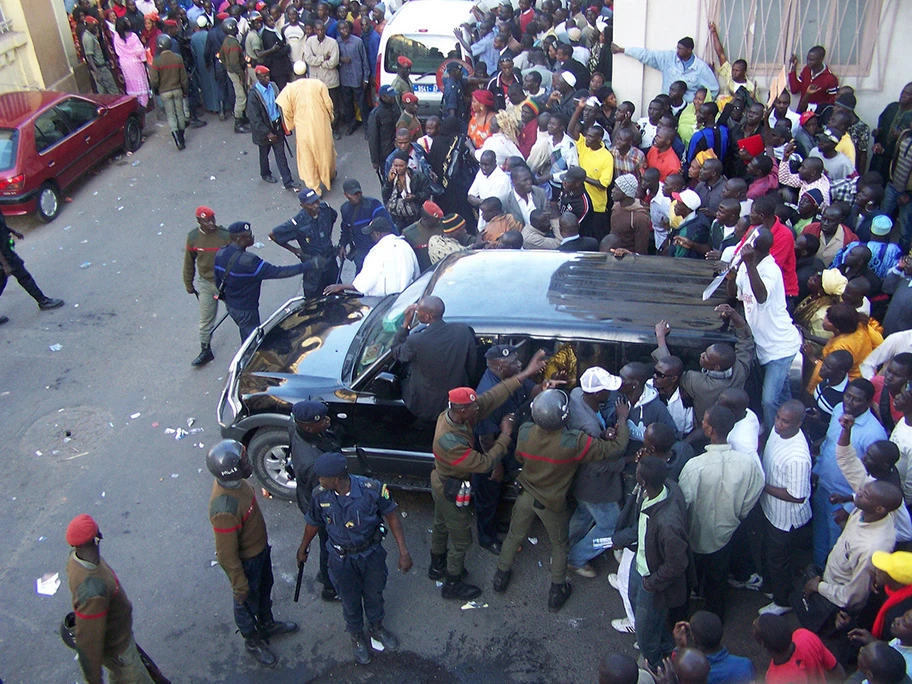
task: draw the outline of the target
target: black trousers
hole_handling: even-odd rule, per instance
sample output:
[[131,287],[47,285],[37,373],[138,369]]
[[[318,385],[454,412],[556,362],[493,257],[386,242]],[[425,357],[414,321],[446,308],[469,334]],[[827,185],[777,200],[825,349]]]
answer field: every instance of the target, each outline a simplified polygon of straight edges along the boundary
[[4,291],[9,277],[15,277],[23,289],[39,303],[47,298],[40,289],[32,276],[26,269],[23,261],[15,252],[9,251],[4,251],[4,257],[11,268],[11,272],[8,276],[4,270],[0,267],[0,295]]
[[341,87],[337,85],[337,87],[329,89],[329,93],[333,106],[334,112],[332,124],[332,130],[334,131],[338,129],[342,104],[341,91]]
[[479,545],[488,545],[498,540],[496,515],[500,501],[502,489],[502,481],[491,480],[490,473],[473,474],[471,480],[472,492],[475,510]]
[[362,86],[357,88],[345,86],[340,86],[340,97],[342,109],[341,116],[340,125],[347,125],[352,126],[356,123],[355,104],[357,105],[362,117],[362,122],[366,125],[367,118],[369,111],[365,96],[365,88]]
[[731,554],[731,543],[714,553],[706,554],[694,554],[695,568],[701,593],[704,598],[706,610],[715,613],[724,623],[725,615],[726,596],[728,587],[727,580]]
[[276,142],[258,146],[259,152],[260,176],[265,178],[271,175],[271,171],[269,163],[269,152],[272,151],[284,186],[289,187],[293,182],[285,151],[285,140],[284,136],[280,134]]
[[789,606],[794,583],[797,555],[801,550],[810,545],[811,537],[811,524],[807,523],[802,527],[788,531],[781,530],[772,525],[764,514],[763,519],[764,526],[763,551],[765,584],[772,593],[774,602],[780,606]]
[[755,573],[761,573],[762,556],[763,524],[764,517],[759,501],[736,530],[729,544],[731,548],[731,573],[737,581],[746,581]]
[[252,637],[256,632],[258,627],[262,628],[273,621],[271,593],[274,582],[271,560],[271,550],[268,545],[263,551],[252,558],[242,561],[244,573],[248,581],[249,593],[244,603],[239,603],[235,598],[233,606],[233,611],[236,624],[241,634],[246,638]]

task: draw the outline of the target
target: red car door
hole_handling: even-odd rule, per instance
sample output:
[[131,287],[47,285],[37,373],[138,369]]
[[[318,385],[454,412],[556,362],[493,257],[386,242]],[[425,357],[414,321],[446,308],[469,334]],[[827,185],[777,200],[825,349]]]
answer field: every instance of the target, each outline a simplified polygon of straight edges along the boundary
[[70,97],[56,104],[56,109],[63,112],[66,116],[71,128],[75,133],[85,144],[86,164],[85,170],[92,168],[106,157],[111,148],[111,140],[120,134],[116,126],[111,125],[114,118],[108,119],[99,115],[99,109],[106,113],[106,109],[93,102],[77,97]]
[[66,114],[53,106],[40,114],[34,121],[34,136],[37,155],[42,169],[40,176],[42,180],[51,179],[62,189],[66,188],[84,172],[87,167],[87,145],[84,134],[73,130]]

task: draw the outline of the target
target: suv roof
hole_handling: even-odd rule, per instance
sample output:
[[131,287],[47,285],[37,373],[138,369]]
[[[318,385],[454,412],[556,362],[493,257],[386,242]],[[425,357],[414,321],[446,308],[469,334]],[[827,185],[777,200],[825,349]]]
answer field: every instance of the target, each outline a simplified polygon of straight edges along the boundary
[[495,250],[452,254],[437,267],[424,294],[439,296],[446,304],[445,320],[470,323],[478,334],[509,334],[654,343],[654,327],[659,320],[666,319],[675,332],[675,344],[702,348],[716,341],[730,341],[732,337],[713,308],[726,300],[722,287],[707,301],[702,301],[702,292],[714,276],[713,264],[700,260],[642,256],[628,256],[620,260],[602,253],[567,253],[540,250],[528,251]]
[[472,18],[471,10],[475,3],[469,0],[413,0],[404,4],[384,28],[385,35],[389,30],[389,35],[422,33],[446,35],[452,36],[452,30]]

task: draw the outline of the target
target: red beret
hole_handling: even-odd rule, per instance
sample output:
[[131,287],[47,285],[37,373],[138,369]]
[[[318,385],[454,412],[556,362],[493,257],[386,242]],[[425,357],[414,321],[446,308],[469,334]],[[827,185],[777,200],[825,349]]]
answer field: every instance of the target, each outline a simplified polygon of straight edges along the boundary
[[422,205],[423,210],[433,217],[439,219],[443,217],[444,213],[440,207],[435,203],[429,200]]
[[90,15],[85,15],[84,18],[84,23],[87,25],[96,25],[98,24],[98,20],[97,20],[93,17]]
[[199,206],[196,210],[196,218],[205,218],[214,217],[215,213],[213,209],[205,206]]
[[66,535],[66,540],[69,545],[75,547],[81,546],[86,544],[92,540],[98,535],[99,529],[97,524],[92,517],[87,514],[81,514],[72,519],[67,528]]
[[412,67],[412,62],[409,58],[400,55],[397,59],[397,65],[408,67]]
[[485,89],[477,89],[472,93],[472,97],[480,103],[491,108],[495,106],[495,99],[493,93]]
[[256,74],[269,74],[270,72],[269,68],[264,65],[257,65],[254,70]]
[[225,12],[220,12],[216,14],[215,19],[221,21],[225,19],[229,18],[229,14]]
[[757,134],[737,141],[737,144],[740,149],[744,150],[754,157],[760,156],[763,152],[764,148],[763,139],[761,135]]
[[451,405],[465,405],[470,404],[476,401],[476,393],[471,387],[460,387],[449,391],[448,396],[448,400]]
[[163,22],[164,27],[177,27],[178,23],[174,20],[170,19],[168,19]]
[[409,92],[402,94],[401,99],[402,103],[418,103],[419,99],[414,93]]
[[267,3],[263,2],[257,2],[255,6],[255,10],[259,11],[265,8]]

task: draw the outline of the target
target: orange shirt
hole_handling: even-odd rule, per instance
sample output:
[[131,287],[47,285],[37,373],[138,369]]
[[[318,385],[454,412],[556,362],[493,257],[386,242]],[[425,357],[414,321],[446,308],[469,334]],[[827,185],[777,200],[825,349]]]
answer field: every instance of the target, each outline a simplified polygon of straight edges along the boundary
[[489,112],[482,118],[477,117],[473,111],[468,127],[467,134],[477,149],[481,148],[485,140],[489,137],[490,133],[489,128],[490,122],[495,116],[494,112]]
[[660,181],[663,183],[667,176],[673,173],[679,173],[681,169],[681,160],[671,147],[664,151],[660,151],[654,146],[649,148],[646,157],[647,167],[659,169],[660,175]]

